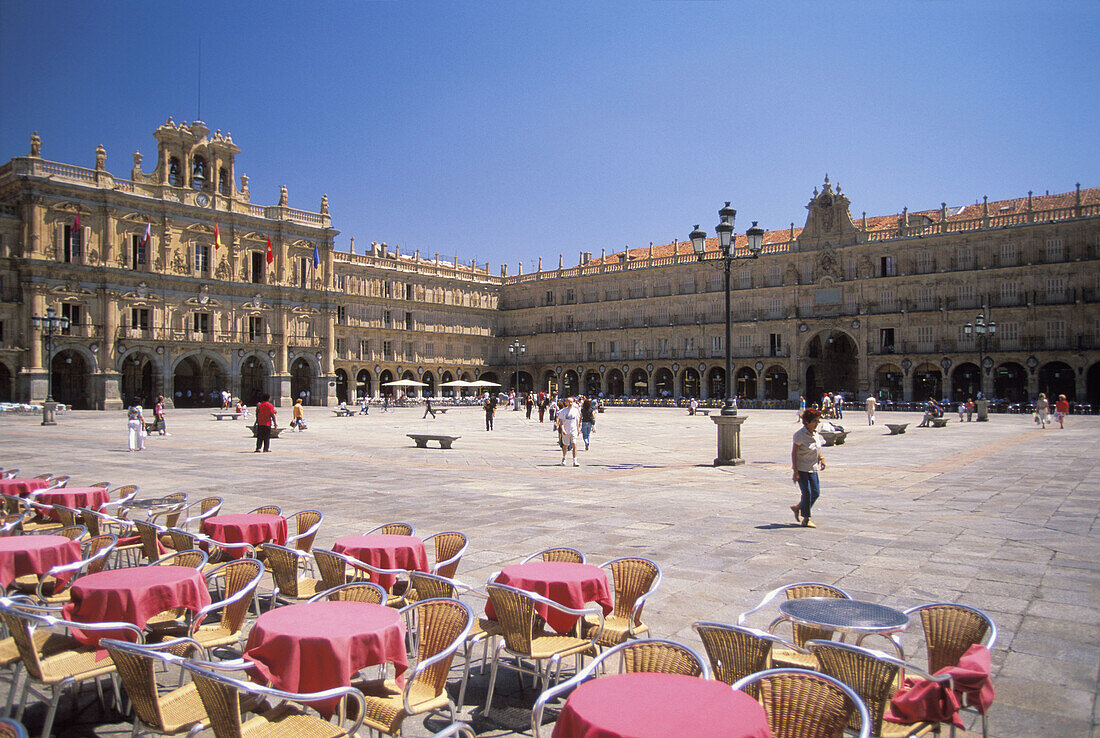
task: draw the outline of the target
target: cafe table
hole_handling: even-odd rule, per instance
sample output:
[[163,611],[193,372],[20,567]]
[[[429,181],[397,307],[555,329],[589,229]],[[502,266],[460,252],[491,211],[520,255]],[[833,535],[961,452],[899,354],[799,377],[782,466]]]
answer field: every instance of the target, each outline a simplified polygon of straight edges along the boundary
[[[385,534],[369,534],[344,537],[336,540],[333,547],[334,551],[356,559],[375,568],[428,572],[429,567],[425,544],[421,539],[413,536]],[[396,581],[396,575],[371,572],[370,579],[389,592]]]
[[[275,688],[287,691],[310,693],[350,685],[352,677],[364,668],[392,663],[399,685],[409,664],[405,644],[406,629],[401,612],[383,605],[349,601],[320,601],[280,607],[263,613],[250,631],[243,657],[255,665],[254,671]],[[322,713],[331,713],[337,701],[325,701],[311,704]]]
[[587,680],[570,694],[553,729],[552,738],[666,738],[670,736],[691,736],[695,738],[772,738],[764,708],[745,692],[734,690],[723,682],[685,675],[642,672],[610,675]]
[[[525,563],[504,567],[492,581],[535,593],[567,607],[580,609],[590,602],[598,603],[606,615],[614,609],[606,572],[598,566],[568,562],[532,561]],[[539,605],[538,612],[555,632],[565,634],[571,631],[579,617]],[[491,619],[497,619],[490,600],[486,605],[486,615]]]
[[13,478],[0,480],[0,494],[6,494],[14,496],[26,497],[32,492],[49,486],[48,480],[35,478]]
[[30,575],[41,576],[47,573],[51,568],[76,562],[81,559],[81,547],[79,542],[64,536],[39,534],[31,535],[0,537],[0,587],[7,588],[18,577]]
[[[216,541],[229,544],[246,543],[255,547],[269,541],[283,546],[287,538],[287,520],[279,515],[260,513],[245,513],[213,516],[204,520],[202,524],[202,533]],[[225,550],[225,555],[234,558],[241,558],[244,552],[242,548],[230,548]]]
[[[98,510],[110,500],[110,494],[107,489],[100,487],[67,487],[38,492],[34,495],[35,502],[45,505],[60,505],[74,509],[85,507],[94,510]],[[51,512],[49,517],[56,519],[56,512]]]
[[[196,612],[212,602],[205,578],[195,568],[179,566],[144,566],[109,570],[87,575],[76,580],[70,588],[71,601],[64,606],[63,614],[66,619],[78,622],[128,622],[143,629],[150,618],[167,610],[182,608]],[[96,645],[101,638],[118,638],[129,639],[129,633],[109,631],[91,631],[84,633],[74,629],[73,636],[87,645]]]
[[810,597],[787,600],[780,603],[778,609],[787,618],[797,624],[837,631],[843,640],[849,635],[859,636],[873,634],[883,635],[895,643],[900,653],[901,645],[899,640],[890,637],[908,628],[910,618],[906,613],[880,604],[850,599],[826,597]]

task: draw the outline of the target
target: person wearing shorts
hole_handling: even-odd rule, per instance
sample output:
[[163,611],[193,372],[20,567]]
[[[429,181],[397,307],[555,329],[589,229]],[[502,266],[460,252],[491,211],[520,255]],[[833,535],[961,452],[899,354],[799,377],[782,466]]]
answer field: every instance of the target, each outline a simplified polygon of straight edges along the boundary
[[557,412],[556,419],[561,441],[562,457],[560,465],[565,466],[567,454],[571,449],[573,460],[573,466],[578,467],[576,439],[579,434],[579,425],[580,411],[573,402],[572,398],[567,397],[562,400],[562,408]]

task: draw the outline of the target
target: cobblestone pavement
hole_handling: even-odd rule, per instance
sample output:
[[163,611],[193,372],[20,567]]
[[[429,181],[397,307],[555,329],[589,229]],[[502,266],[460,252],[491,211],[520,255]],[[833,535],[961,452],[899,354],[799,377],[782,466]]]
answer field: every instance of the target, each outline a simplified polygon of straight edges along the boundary
[[[931,601],[955,601],[979,607],[991,615],[1000,629],[993,660],[997,698],[990,715],[992,736],[1096,736],[1100,649],[1100,570],[1097,532],[1098,460],[1090,441],[1100,430],[1100,417],[1070,417],[1065,430],[1038,430],[1027,415],[994,416],[989,424],[951,422],[944,429],[917,429],[918,415],[879,413],[879,424],[869,428],[861,412],[841,421],[852,430],[845,446],[829,449],[813,530],[796,527],[787,508],[798,499],[789,470],[790,438],[797,426],[791,411],[747,411],[743,437],[746,466],[714,469],[715,429],[708,417],[689,417],[684,410],[612,408],[600,416],[590,451],[580,453],[581,467],[562,467],[550,426],[507,410],[499,411],[495,431],[486,433],[480,409],[456,408],[432,421],[413,408],[340,419],[324,408],[308,408],[309,430],[274,440],[272,454],[255,454],[243,422],[215,421],[203,410],[182,410],[169,413],[170,437],[150,437],[143,453],[127,453],[124,415],[77,411],[48,429],[29,417],[0,418],[1,463],[34,474],[50,471],[75,475],[73,482],[139,483],[143,496],[176,491],[223,495],[228,512],[243,512],[263,502],[280,503],[287,512],[316,506],[326,513],[318,546],[391,520],[410,520],[421,535],[454,528],[468,533],[471,546],[459,569],[459,579],[478,584],[502,566],[548,545],[575,545],[597,563],[621,555],[647,555],[663,567],[664,581],[644,613],[654,634],[700,646],[689,626],[700,619],[730,622],[777,585],[812,579],[838,585],[855,597],[903,608]],[[490,721],[480,715],[487,679],[475,678],[463,714],[486,736],[527,734],[534,690],[505,673]],[[63,706],[58,726],[62,735],[121,735],[129,727],[86,708],[74,715]],[[416,449],[404,434],[425,429],[461,436],[452,450]],[[908,653],[923,660],[919,627],[904,637]],[[884,422],[912,422],[905,436],[887,436]],[[426,735],[443,723],[430,718],[426,726],[410,725],[412,735]],[[31,727],[42,717],[37,709],[27,717]]]

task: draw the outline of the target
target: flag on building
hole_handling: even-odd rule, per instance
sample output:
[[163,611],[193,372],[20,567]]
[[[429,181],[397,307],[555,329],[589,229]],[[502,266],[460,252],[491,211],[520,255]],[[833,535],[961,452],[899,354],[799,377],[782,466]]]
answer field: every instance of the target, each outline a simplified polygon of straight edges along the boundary
[[216,249],[220,249],[222,245],[220,237],[220,232],[219,225],[216,221],[214,232],[214,244]]
[[141,241],[142,245],[147,244],[151,236],[151,222],[148,220],[142,236]]
[[313,257],[313,263],[315,268],[319,268],[321,261],[320,256],[318,248],[316,244],[314,244]]
[[77,213],[74,219],[72,226],[72,230],[76,231],[80,229],[81,225],[79,213]]
[[267,238],[267,243],[266,260],[268,264],[274,263],[274,255],[271,242],[270,235]]

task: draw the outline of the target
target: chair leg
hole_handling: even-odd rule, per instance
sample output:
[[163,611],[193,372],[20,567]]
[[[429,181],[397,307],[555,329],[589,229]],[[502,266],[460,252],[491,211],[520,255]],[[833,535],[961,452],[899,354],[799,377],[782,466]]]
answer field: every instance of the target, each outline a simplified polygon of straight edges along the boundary
[[18,722],[22,722],[23,716],[25,709],[28,694],[30,687],[30,675],[28,674],[24,681],[24,685],[19,708],[14,719]]
[[17,691],[22,670],[22,665],[21,662],[14,664],[12,671],[12,681],[7,702],[5,708],[4,717],[11,717],[14,706],[14,699]]
[[[64,682],[52,686],[52,697],[43,727],[42,738],[49,738],[57,711],[58,706],[63,690]],[[75,701],[75,693],[74,695],[74,703]]]
[[500,657],[500,651],[503,646],[503,640],[495,649],[491,667],[490,678],[486,700],[484,715],[487,719],[491,714],[491,705],[494,694],[495,685]]

